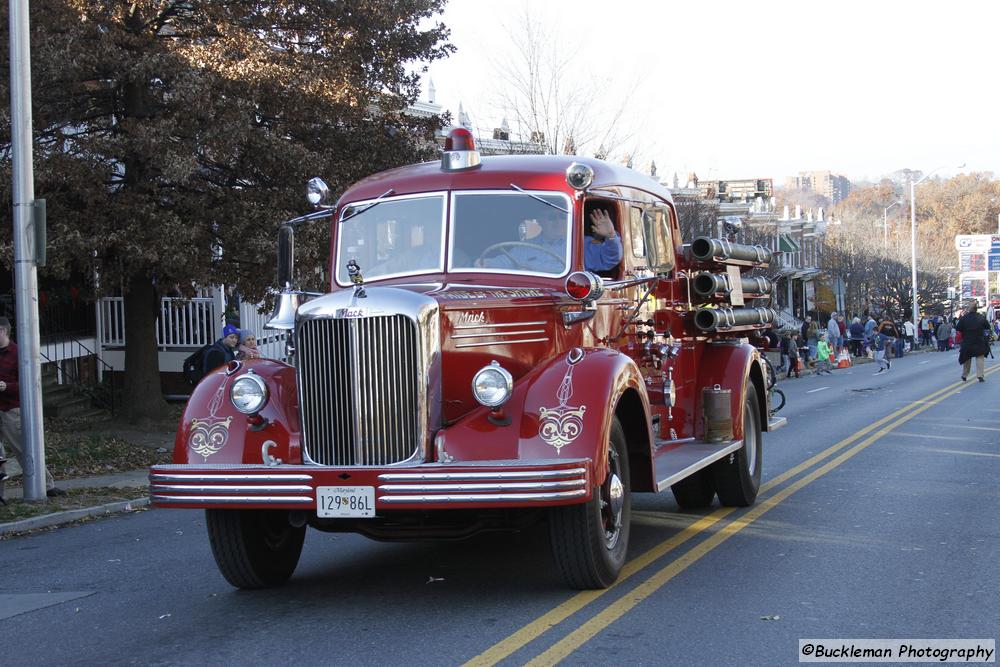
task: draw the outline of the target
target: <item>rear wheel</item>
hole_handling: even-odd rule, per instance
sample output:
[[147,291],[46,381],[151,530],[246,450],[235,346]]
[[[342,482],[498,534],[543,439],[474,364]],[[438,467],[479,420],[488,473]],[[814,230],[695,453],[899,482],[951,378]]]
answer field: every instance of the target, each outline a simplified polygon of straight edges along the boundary
[[237,588],[256,589],[279,585],[287,581],[295,570],[302,550],[306,526],[295,527],[290,524],[288,510],[231,510],[207,509],[206,520],[212,551],[219,569],[227,581]]
[[709,469],[703,469],[671,486],[671,490],[679,507],[683,509],[698,509],[708,507],[713,501],[715,494],[714,480]]
[[785,394],[781,389],[771,388],[770,399],[771,405],[770,410],[771,414],[775,414],[783,408],[785,403]]
[[712,465],[711,469],[720,503],[725,506],[748,506],[754,503],[759,489],[761,474],[762,446],[760,417],[755,387],[749,383],[743,409],[743,445],[740,449]]
[[578,589],[596,589],[609,587],[617,578],[626,558],[630,531],[631,500],[628,455],[624,432],[616,417],[612,422],[607,455],[605,480],[587,503],[553,508],[549,518],[552,547],[558,569],[569,586]]

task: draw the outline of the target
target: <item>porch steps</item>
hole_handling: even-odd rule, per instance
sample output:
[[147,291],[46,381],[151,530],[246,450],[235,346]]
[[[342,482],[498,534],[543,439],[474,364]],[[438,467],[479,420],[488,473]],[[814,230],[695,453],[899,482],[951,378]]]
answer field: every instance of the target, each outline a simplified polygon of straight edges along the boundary
[[71,417],[89,419],[106,419],[110,417],[110,412],[94,406],[93,399],[70,384],[58,384],[55,370],[43,367],[42,378],[42,390],[43,412],[45,416],[59,419]]

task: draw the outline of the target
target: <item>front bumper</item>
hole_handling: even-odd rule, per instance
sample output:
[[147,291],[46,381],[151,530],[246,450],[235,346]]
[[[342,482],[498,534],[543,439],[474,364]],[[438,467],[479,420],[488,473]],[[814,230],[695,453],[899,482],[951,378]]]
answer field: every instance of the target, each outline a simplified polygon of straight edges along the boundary
[[530,461],[479,461],[472,463],[424,464],[419,466],[367,468],[284,465],[275,466],[227,464],[207,465],[170,464],[154,466],[149,474],[152,505],[160,507],[187,508],[259,508],[316,510],[316,487],[329,486],[374,486],[376,511],[427,509],[530,507],[575,504],[590,500],[592,486],[591,459],[559,459]]

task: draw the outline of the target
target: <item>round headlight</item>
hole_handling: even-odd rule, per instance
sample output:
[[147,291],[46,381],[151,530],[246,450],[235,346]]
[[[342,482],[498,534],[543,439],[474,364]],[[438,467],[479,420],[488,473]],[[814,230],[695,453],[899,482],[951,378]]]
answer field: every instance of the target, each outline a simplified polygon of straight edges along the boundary
[[495,361],[492,361],[490,365],[479,370],[473,378],[473,392],[476,400],[486,407],[497,407],[504,404],[511,396],[513,384],[512,375]]
[[261,377],[251,372],[249,372],[235,380],[231,386],[230,397],[235,408],[244,414],[254,414],[264,407],[268,399],[267,385]]

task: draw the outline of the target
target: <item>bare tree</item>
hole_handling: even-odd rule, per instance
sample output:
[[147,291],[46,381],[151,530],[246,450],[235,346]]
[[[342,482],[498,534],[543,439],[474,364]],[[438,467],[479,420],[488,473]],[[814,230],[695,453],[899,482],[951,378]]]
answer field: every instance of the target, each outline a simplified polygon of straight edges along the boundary
[[[640,147],[627,117],[631,100],[639,82],[635,81],[624,90],[608,77],[597,76],[581,52],[580,45],[567,51],[565,47],[569,40],[555,39],[554,30],[526,8],[513,24],[505,27],[512,48],[501,58],[494,58],[492,63],[498,84],[497,107],[521,137],[544,145],[549,154],[593,154],[603,159],[638,160]],[[643,144],[642,149],[648,151],[651,147]]]

